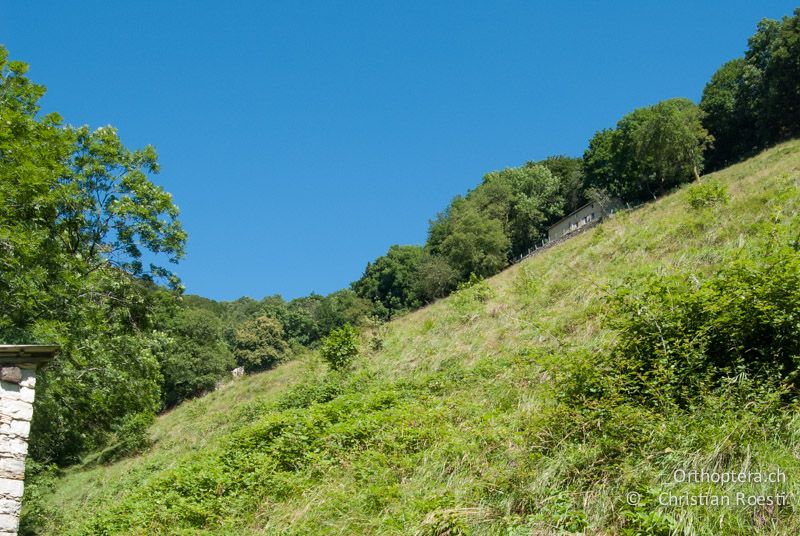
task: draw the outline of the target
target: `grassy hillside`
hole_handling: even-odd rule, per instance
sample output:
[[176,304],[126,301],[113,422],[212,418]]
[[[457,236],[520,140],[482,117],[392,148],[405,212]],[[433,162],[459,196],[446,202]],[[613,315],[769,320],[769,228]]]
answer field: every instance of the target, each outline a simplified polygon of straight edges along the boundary
[[[365,334],[354,372],[330,374],[314,354],[229,385],[160,417],[152,429],[155,445],[144,454],[110,465],[88,465],[29,486],[26,523],[52,535],[118,534],[299,535],[335,534],[506,535],[582,533],[591,534],[705,534],[800,533],[800,518],[790,506],[659,506],[658,497],[665,489],[677,496],[710,489],[717,492],[776,493],[776,484],[745,483],[723,486],[674,482],[674,469],[781,470],[787,475],[780,492],[800,492],[800,421],[785,401],[777,412],[769,395],[741,404],[723,395],[668,413],[623,401],[607,412],[584,400],[598,374],[590,356],[605,356],[617,338],[606,320],[610,306],[607,298],[647,277],[678,274],[690,281],[703,281],[732,258],[753,250],[770,226],[793,220],[800,208],[800,142],[790,142],[707,178],[727,186],[729,203],[702,209],[690,208],[688,187],[633,212],[621,213],[596,228],[510,268],[492,279]],[[642,501],[629,505],[630,492]]]

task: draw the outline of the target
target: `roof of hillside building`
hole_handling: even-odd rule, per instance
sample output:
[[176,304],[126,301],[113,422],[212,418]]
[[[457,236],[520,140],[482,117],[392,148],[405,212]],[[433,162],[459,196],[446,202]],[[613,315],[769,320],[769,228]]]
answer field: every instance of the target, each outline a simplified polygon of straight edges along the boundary
[[43,363],[49,361],[60,351],[60,347],[56,345],[0,345],[0,364],[30,363],[35,364]]
[[548,227],[550,229],[558,225],[572,216],[577,213],[589,206],[596,203],[593,201],[583,205],[570,213]]

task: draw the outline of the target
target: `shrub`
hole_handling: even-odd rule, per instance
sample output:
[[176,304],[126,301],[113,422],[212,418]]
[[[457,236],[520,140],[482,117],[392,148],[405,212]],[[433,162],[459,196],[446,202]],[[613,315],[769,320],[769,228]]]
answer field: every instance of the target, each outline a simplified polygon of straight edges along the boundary
[[625,536],[637,536],[641,535],[654,536],[670,536],[676,533],[677,523],[673,517],[668,514],[652,509],[655,507],[648,505],[641,505],[631,510],[623,511],[623,516],[625,520],[625,527],[622,533]]
[[484,303],[490,299],[494,295],[493,291],[484,278],[478,276],[474,273],[471,273],[468,280],[459,284],[457,288],[458,291],[462,291],[476,301]]
[[101,463],[110,463],[131,455],[139,454],[149,448],[152,443],[149,433],[149,426],[153,422],[155,417],[152,413],[146,412],[130,415],[125,417],[115,431],[116,442],[104,450],[98,455],[97,460]]
[[548,527],[555,528],[567,533],[577,533],[585,531],[588,527],[588,519],[586,514],[577,506],[572,498],[565,490],[548,490],[551,494],[538,511],[530,516],[530,520],[535,523]]
[[299,383],[287,389],[278,399],[276,403],[277,409],[305,408],[310,406],[315,403],[323,403],[328,402],[339,396],[345,392],[345,379],[341,371],[332,371],[319,378],[313,378]]
[[333,330],[323,341],[321,351],[321,356],[333,370],[343,370],[349,367],[354,359],[358,354],[358,331],[348,324],[340,328]]
[[734,260],[703,284],[694,286],[689,283],[686,274],[670,278],[651,278],[638,289],[624,288],[616,296],[611,323],[619,333],[619,342],[611,357],[625,376],[621,383],[628,392],[649,400],[687,405],[699,395],[718,387],[723,379],[744,373],[766,384],[786,383],[796,387],[800,360],[800,326],[796,319],[800,317],[800,255],[794,248],[772,243]]
[[461,519],[458,508],[449,510],[433,511],[426,516],[420,529],[415,534],[422,536],[466,536],[469,532],[466,523]]
[[568,352],[568,359],[558,359],[559,356],[544,355],[538,358],[544,369],[553,377],[556,400],[571,405],[586,406],[597,400],[610,397],[614,391],[614,387],[611,382],[613,368],[598,354],[579,351]]
[[378,317],[373,316],[366,319],[363,324],[367,331],[370,351],[376,352],[383,349],[385,337],[388,331],[387,325]]
[[687,194],[690,207],[697,210],[714,206],[725,204],[729,201],[729,195],[727,191],[727,186],[718,181],[710,180],[694,183],[688,190]]
[[420,262],[417,267],[416,276],[415,291],[420,299],[424,303],[429,303],[437,299],[447,296],[455,287],[459,276],[457,271],[448,262],[444,257],[437,255],[426,255]]
[[473,316],[487,302],[494,296],[494,291],[484,279],[471,273],[470,278],[466,281],[459,284],[457,292],[453,296],[452,305],[459,315],[465,318]]
[[59,468],[54,464],[41,464],[29,458],[26,463],[25,488],[25,497],[22,510],[19,529],[19,536],[34,536],[44,533],[48,523],[58,525],[61,515],[55,508],[49,506],[46,499],[52,492],[59,476]]

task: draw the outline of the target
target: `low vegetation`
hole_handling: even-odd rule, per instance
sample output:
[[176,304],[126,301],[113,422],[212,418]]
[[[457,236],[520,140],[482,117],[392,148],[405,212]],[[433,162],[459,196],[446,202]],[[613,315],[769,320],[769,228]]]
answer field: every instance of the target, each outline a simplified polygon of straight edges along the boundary
[[[800,422],[795,418],[800,260],[796,229],[800,216],[800,142],[790,142],[702,180],[725,189],[729,202],[692,207],[694,184],[638,210],[620,213],[600,226],[486,280],[474,278],[448,298],[386,324],[362,331],[351,369],[334,371],[313,353],[184,404],[158,419],[151,432],[152,448],[113,464],[76,467],[59,475],[43,472],[26,505],[28,527],[42,534],[431,534],[560,534],[564,533],[709,534],[797,533],[800,521],[792,506],[678,506],[661,503],[671,496],[799,493],[800,466],[794,453]],[[676,480],[675,470],[782,472],[787,476],[781,483],[696,483]],[[52,484],[45,479],[57,478],[53,494],[39,493]]]
[[320,350],[320,354],[322,358],[329,366],[333,371],[340,371],[348,369],[351,366],[354,359],[358,354],[358,331],[349,324],[334,330],[324,339]]

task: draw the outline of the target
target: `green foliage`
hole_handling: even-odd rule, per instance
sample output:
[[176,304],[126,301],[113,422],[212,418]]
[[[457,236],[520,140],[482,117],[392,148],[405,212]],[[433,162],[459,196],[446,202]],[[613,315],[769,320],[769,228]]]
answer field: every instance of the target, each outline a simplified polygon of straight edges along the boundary
[[589,141],[583,157],[585,179],[587,186],[595,190],[617,193],[624,189],[624,178],[618,176],[618,166],[617,159],[618,151],[615,146],[617,138],[617,132],[612,129],[604,129],[595,133]]
[[153,264],[145,269],[141,260],[143,249],[157,254],[166,254],[171,262],[177,262],[184,254],[186,235],[177,219],[179,209],[173,204],[171,195],[149,180],[148,175],[159,171],[155,149],[151,145],[136,151],[128,150],[121,142],[115,128],[103,127],[93,131],[84,126],[73,131],[75,142],[67,176],[59,178],[62,200],[57,229],[71,254],[81,254],[92,263],[107,262],[133,275],[147,278],[166,277],[177,286],[177,281],[169,271]]
[[388,450],[395,449],[404,454],[415,451],[411,435],[380,435],[381,428],[387,424],[400,428],[412,421],[416,408],[407,404],[400,393],[390,389],[378,388],[368,394],[343,394],[331,400],[300,408],[289,408],[265,413],[252,422],[227,435],[214,447],[174,464],[145,486],[126,494],[124,500],[108,504],[99,512],[70,534],[98,535],[103,534],[131,534],[146,527],[152,534],[191,533],[217,528],[223,531],[240,523],[231,514],[255,510],[265,501],[282,500],[297,493],[304,478],[326,466],[326,460],[338,455],[353,455],[355,460],[371,446],[384,446]]
[[162,395],[165,407],[171,407],[184,400],[212,390],[220,379],[226,376],[235,365],[235,360],[223,338],[222,322],[216,315],[205,309],[184,307],[175,312],[168,332],[171,338],[163,352],[161,369],[164,380]]
[[332,370],[344,370],[350,367],[354,358],[358,355],[358,331],[350,325],[346,325],[342,327],[334,330],[323,340],[320,355],[328,364]]
[[469,279],[459,285],[457,290],[452,297],[452,303],[453,307],[462,317],[466,318],[470,317],[482,309],[485,303],[495,296],[495,292],[484,279],[475,274],[471,274]]
[[349,323],[356,325],[361,323],[371,312],[370,302],[349,289],[344,289],[325,296],[313,294],[286,302],[281,296],[269,296],[259,301],[248,298],[241,298],[233,302],[221,303],[223,322],[227,323],[226,336],[231,347],[235,346],[235,331],[246,321],[263,315],[277,320],[282,324],[285,341],[293,348],[315,347],[331,330]]
[[556,398],[563,403],[589,407],[595,401],[613,397],[615,391],[614,380],[614,368],[601,357],[595,354],[583,352],[574,352],[570,354],[570,359],[564,364],[560,359],[556,362],[550,361],[552,356],[543,356],[543,364],[553,374],[554,382],[557,387]]
[[596,133],[584,155],[587,186],[606,190],[613,195],[625,200],[643,200],[656,197],[685,182],[699,176],[703,166],[703,152],[713,139],[702,125],[702,111],[688,99],[670,99],[652,106],[635,110],[621,119],[614,130],[606,130]]
[[170,407],[185,399],[213,390],[220,378],[224,378],[232,367],[240,365],[250,372],[266,369],[317,346],[330,332],[347,324],[360,325],[368,321],[373,308],[369,301],[357,295],[353,290],[344,289],[325,296],[313,294],[286,302],[280,295],[268,296],[260,300],[244,297],[231,302],[218,302],[197,296],[185,296],[182,310],[172,313],[172,319],[167,321],[167,336],[163,349],[162,367],[165,377],[164,396],[165,406]]
[[751,92],[752,69],[743,58],[737,58],[726,63],[715,73],[706,85],[699,105],[705,114],[703,124],[714,137],[714,142],[707,152],[708,165],[712,169],[718,169],[726,165],[733,163],[759,145],[757,132],[754,126],[755,114]]
[[730,198],[726,186],[718,181],[712,180],[708,180],[691,185],[687,192],[687,196],[689,204],[693,209],[699,209],[716,206],[728,203]]
[[565,207],[579,204],[584,200],[582,160],[563,156],[554,156],[537,163],[530,162],[523,166],[487,173],[481,184],[465,197],[457,196],[446,209],[430,225],[426,248],[415,246],[392,246],[387,254],[369,263],[362,278],[353,284],[353,288],[360,296],[373,302],[375,315],[387,319],[399,312],[415,308],[445,296],[473,274],[485,277],[495,274],[544,235],[549,224],[564,213]]
[[451,510],[433,511],[424,521],[420,530],[415,533],[419,536],[466,536],[470,534],[468,527],[457,511]]
[[138,454],[150,447],[152,443],[149,434],[149,427],[152,423],[155,416],[151,413],[127,414],[122,421],[115,427],[114,436],[110,446],[105,449],[99,454],[98,459],[99,463],[110,463],[121,459],[128,456]]
[[326,403],[345,393],[346,389],[345,385],[348,378],[345,370],[331,370],[320,379],[316,379],[301,382],[287,390],[279,399],[276,404],[279,409],[300,408],[308,407],[315,403]]
[[631,510],[624,512],[626,523],[625,527],[621,533],[626,536],[671,536],[675,533],[677,523],[673,517],[668,514],[653,509],[653,505],[642,504]]
[[31,436],[31,454],[39,461],[75,462],[83,452],[103,446],[127,415],[158,410],[161,378],[158,364],[163,335],[159,333],[160,313],[175,307],[175,295],[158,288],[151,282],[162,279],[178,288],[180,282],[162,265],[143,266],[142,259],[148,251],[156,262],[164,257],[174,263],[182,257],[186,237],[169,194],[149,180],[158,170],[154,149],[127,150],[113,128],[64,127],[58,114],[39,115],[39,100],[46,91],[26,77],[27,65],[7,60],[7,52],[0,47],[0,181],[0,338],[4,343],[57,342],[63,351],[41,375]]
[[118,454],[123,455],[136,454],[149,447],[151,443],[148,430],[154,419],[154,415],[149,413],[141,413],[133,415],[127,415],[123,422],[117,428],[115,434],[119,443],[119,447]]
[[362,277],[351,285],[357,295],[374,303],[379,317],[389,318],[396,313],[416,308],[420,305],[420,300],[417,294],[416,283],[418,268],[425,255],[422,246],[404,246],[394,245],[389,248],[387,254],[368,264]]
[[262,300],[263,307],[258,314],[273,317],[283,324],[285,337],[294,345],[311,346],[323,337],[325,333],[321,325],[321,318],[323,309],[324,297],[313,293],[309,296],[298,298],[286,304],[281,297],[272,297]]
[[[160,347],[158,339],[104,331],[91,326],[94,339],[80,341],[87,346],[79,350],[69,347],[70,341],[64,339],[63,344],[72,359],[58,359],[39,375],[34,419],[31,430],[30,454],[36,459],[68,464],[77,462],[83,453],[100,448],[113,438],[111,432],[123,422],[127,415],[144,412],[155,413],[160,407],[160,387],[162,379],[156,354]],[[88,359],[84,364],[76,359]]]
[[450,265],[446,259],[440,256],[426,254],[421,260],[417,268],[414,290],[416,294],[423,303],[429,303],[437,299],[442,298],[449,294],[456,286],[458,282],[459,276],[458,272]]
[[284,360],[289,349],[284,337],[283,327],[278,320],[265,316],[260,316],[242,324],[237,330],[235,336],[234,355],[238,364],[248,371],[263,370],[274,366]]
[[56,191],[60,177],[67,174],[67,166],[73,146],[72,134],[63,129],[60,116],[51,114],[38,118],[39,100],[45,93],[44,87],[34,83],[26,77],[27,65],[17,61],[8,61],[6,48],[0,47],[0,137],[0,260],[0,301],[3,305],[0,315],[0,333],[5,342],[21,342],[30,339],[33,322],[56,306],[59,298],[42,290],[48,287],[75,289],[78,284],[70,275],[70,267],[75,261],[54,233],[59,207],[59,197]]
[[[33,459],[73,464],[91,449],[103,463],[148,450],[152,412],[208,390],[232,364],[230,349],[250,371],[273,366],[296,349],[318,345],[331,370],[322,379],[296,384],[270,405],[260,403],[240,413],[247,424],[195,454],[168,462],[167,469],[117,494],[71,534],[194,533],[238,531],[250,514],[262,525],[265,507],[305,495],[310,486],[333,481],[319,507],[364,504],[363,518],[390,511],[381,528],[398,533],[411,526],[435,535],[470,533],[475,508],[460,508],[454,503],[486,505],[488,530],[608,531],[626,534],[669,534],[694,530],[693,522],[659,508],[648,491],[645,502],[629,509],[607,501],[602,507],[576,501],[636,488],[658,479],[645,471],[669,473],[669,453],[682,446],[684,456],[706,454],[709,467],[730,464],[754,443],[773,453],[788,445],[787,459],[794,460],[796,397],[800,348],[800,263],[791,230],[780,228],[757,250],[742,249],[704,281],[696,272],[632,279],[614,295],[605,328],[580,326],[584,317],[554,307],[581,282],[550,283],[546,270],[520,271],[516,285],[525,313],[536,311],[536,319],[503,314],[512,324],[483,339],[487,316],[479,313],[496,292],[484,281],[538,239],[551,221],[587,200],[617,195],[637,201],[660,195],[698,175],[705,163],[716,169],[772,143],[800,134],[800,9],[791,18],[761,21],[744,57],[723,65],[705,88],[700,108],[680,98],[630,112],[612,129],[595,134],[582,160],[559,157],[487,174],[479,187],[453,202],[431,225],[427,247],[396,246],[370,264],[352,290],[285,301],[279,296],[220,303],[195,297],[176,310],[176,295],[153,284],[162,280],[179,289],[179,281],[163,265],[144,266],[143,258],[180,260],[186,238],[170,195],[149,180],[158,170],[154,148],[128,150],[113,128],[64,127],[60,116],[38,114],[44,88],[26,78],[27,66],[0,53],[0,330],[3,342],[58,342],[65,351],[41,376],[31,444]],[[426,319],[421,330],[379,338],[372,352],[386,355],[402,341],[422,357],[459,348],[456,359],[430,365],[440,371],[401,378],[389,389],[365,373],[355,382],[349,370],[358,351],[358,333],[353,327],[374,311],[385,318],[444,296],[456,287],[451,304],[460,315]],[[43,490],[55,476],[34,462],[26,495],[25,532],[62,524],[60,515],[43,506]],[[705,180],[686,189],[686,203],[695,210],[731,202],[725,183]],[[506,339],[515,329],[540,345],[553,344],[559,351],[512,354]],[[597,230],[575,265],[605,262],[601,246],[613,236]],[[481,364],[469,371],[452,364],[481,346],[496,368]],[[705,240],[729,240],[725,225],[691,228]],[[337,503],[336,489],[345,487],[344,473],[361,491]],[[771,218],[792,210],[792,198],[782,192]],[[757,529],[751,518],[733,515],[740,535]],[[572,349],[564,344],[581,336],[602,347]],[[412,356],[387,366],[400,377]],[[459,499],[430,485],[448,487],[459,483]],[[614,330],[607,356],[601,329]],[[444,333],[448,344],[418,343]],[[638,234],[641,252],[657,246]],[[620,245],[628,253],[637,242],[628,236]],[[792,514],[773,512],[774,527]],[[740,224],[739,234],[755,230]]]
[[580,533],[589,528],[587,516],[581,509],[577,508],[572,498],[563,490],[552,490],[552,495],[542,509],[531,516],[530,520],[537,524],[543,524],[559,531],[563,531],[569,533]]
[[[626,213],[583,236],[533,257],[487,283],[497,295],[489,303],[470,300],[471,322],[453,312],[452,303],[478,286],[475,279],[450,298],[385,325],[382,347],[342,371],[321,370],[313,356],[292,362],[179,406],[159,418],[150,430],[156,444],[132,460],[64,472],[48,496],[33,481],[26,484],[36,498],[41,533],[62,535],[123,534],[414,534],[437,526],[478,534],[660,534],[798,534],[800,518],[794,508],[758,509],[661,506],[658,492],[696,493],[699,487],[673,482],[674,469],[783,470],[789,475],[786,488],[712,487],[711,492],[798,492],[800,466],[796,454],[800,423],[790,374],[768,372],[775,359],[746,350],[757,344],[756,331],[771,341],[767,349],[776,360],[793,352],[797,297],[791,259],[795,254],[796,221],[776,228],[763,222],[790,221],[800,210],[796,170],[800,164],[800,143],[793,142],[714,176],[732,192],[730,204],[717,207],[709,224],[696,228],[686,225],[699,219],[689,205],[685,188],[643,210]],[[660,341],[656,324],[666,329],[668,348],[680,340],[689,349],[696,338],[698,370],[710,368],[711,374],[689,379],[699,384],[688,403],[680,403],[673,373],[652,374],[645,390],[629,360],[655,364]],[[715,346],[745,364],[745,373],[717,371]],[[283,300],[243,300],[241,310],[257,316]],[[641,506],[626,505],[630,490],[642,493]],[[648,291],[659,280],[669,292]],[[665,361],[679,369],[686,361],[670,358]],[[642,332],[643,347],[629,341]],[[212,312],[218,305],[202,302]]]
[[29,458],[26,462],[26,471],[25,492],[20,521],[19,536],[34,536],[41,533],[47,523],[57,522],[58,513],[49,508],[46,503],[46,499],[56,482],[59,475],[59,468],[54,464],[41,464]]
[[372,311],[369,301],[358,296],[353,290],[347,289],[342,289],[326,296],[321,309],[320,320],[320,331],[323,336],[328,333],[347,324],[354,325],[359,325],[366,321],[371,315]]
[[[158,399],[167,406],[210,389],[231,364],[231,355],[219,337],[220,328],[227,344],[251,370],[269,366],[302,347],[315,347],[329,332],[347,324],[360,324],[371,312],[385,318],[444,296],[471,275],[491,276],[535,242],[554,219],[597,195],[642,199],[659,195],[697,175],[704,165],[703,153],[715,138],[706,160],[715,168],[798,133],[800,10],[789,18],[761,21],[744,57],[723,65],[706,87],[699,109],[685,99],[675,99],[629,113],[612,129],[595,134],[582,160],[562,156],[486,174],[482,183],[463,198],[458,198],[432,223],[427,247],[397,246],[369,265],[355,287],[325,296],[314,295],[286,302],[279,296],[221,304],[196,299],[203,313],[175,313],[175,297],[151,283],[164,281],[177,289],[181,284],[170,271],[156,263],[146,266],[142,259],[177,261],[182,257],[186,238],[170,195],[149,179],[159,170],[154,148],[126,149],[114,128],[65,127],[57,114],[40,115],[38,103],[46,90],[28,79],[26,64],[8,60],[5,49],[0,49],[0,218],[0,335],[4,342],[60,342],[65,351],[41,379],[49,391],[39,395],[31,452],[42,460],[76,461],[82,453],[106,444],[125,417],[155,411]],[[690,187],[686,197],[694,209],[727,203],[728,193],[715,182]],[[478,292],[462,289],[454,300],[455,307],[474,312],[485,300]],[[256,328],[260,318],[270,318],[271,328]]]
[[[514,257],[524,252],[538,239],[544,234],[547,223],[563,214],[564,202],[562,191],[563,184],[545,165],[529,164],[518,168],[508,168],[504,170],[487,174],[482,185],[468,196],[480,207],[482,212],[490,214],[497,220],[505,223],[505,232],[510,240],[510,255]],[[556,163],[551,161],[551,166],[556,167]],[[576,178],[568,175],[569,180]]]
[[800,9],[795,9],[793,16],[785,17],[780,21],[765,19],[758,24],[756,33],[749,39],[745,57],[724,64],[706,85],[700,105],[706,115],[704,123],[716,141],[709,154],[708,161],[713,170],[752,154],[757,150],[800,134],[800,66],[797,60],[800,55]]
[[494,294],[491,288],[484,278],[472,273],[467,281],[461,282],[456,289],[463,294],[468,294],[476,301],[484,303],[490,299]]
[[493,275],[507,265],[510,240],[504,230],[502,222],[484,213],[464,199],[456,199],[449,209],[446,215],[440,215],[439,219],[431,224],[428,244],[432,253],[444,257],[449,265],[453,267],[462,279],[468,278],[471,272],[485,276]]
[[583,160],[580,158],[575,158],[562,155],[548,157],[535,163],[544,167],[550,171],[552,175],[558,179],[559,189],[559,195],[563,200],[563,214],[569,214],[587,202],[587,198],[584,191],[584,179]]
[[649,279],[638,288],[622,290],[615,299],[612,323],[619,335],[619,342],[614,354],[614,361],[624,376],[624,391],[651,402],[685,406],[725,380],[744,374],[771,386],[796,386],[800,351],[800,325],[794,320],[800,316],[800,255],[794,247],[770,241],[768,245],[733,260],[708,281],[695,288],[685,276]]
[[746,62],[763,72],[759,94],[761,99],[756,103],[762,107],[759,111],[763,116],[759,124],[762,137],[770,144],[800,134],[800,110],[797,105],[800,94],[800,65],[797,60],[800,55],[800,8],[796,8],[792,17],[786,16],[780,21],[765,20],[759,23],[757,33],[749,41],[749,48],[745,56]]
[[[510,259],[525,251],[544,234],[548,223],[563,214],[564,200],[561,181],[544,165],[530,163],[525,166],[487,173],[481,185],[463,198],[456,197],[446,211],[431,223],[427,246],[433,255],[442,256],[463,281],[472,273],[485,277],[492,275],[505,267]],[[562,162],[552,161],[550,166],[570,169]],[[575,179],[573,170],[572,175],[567,175],[570,181]]]

